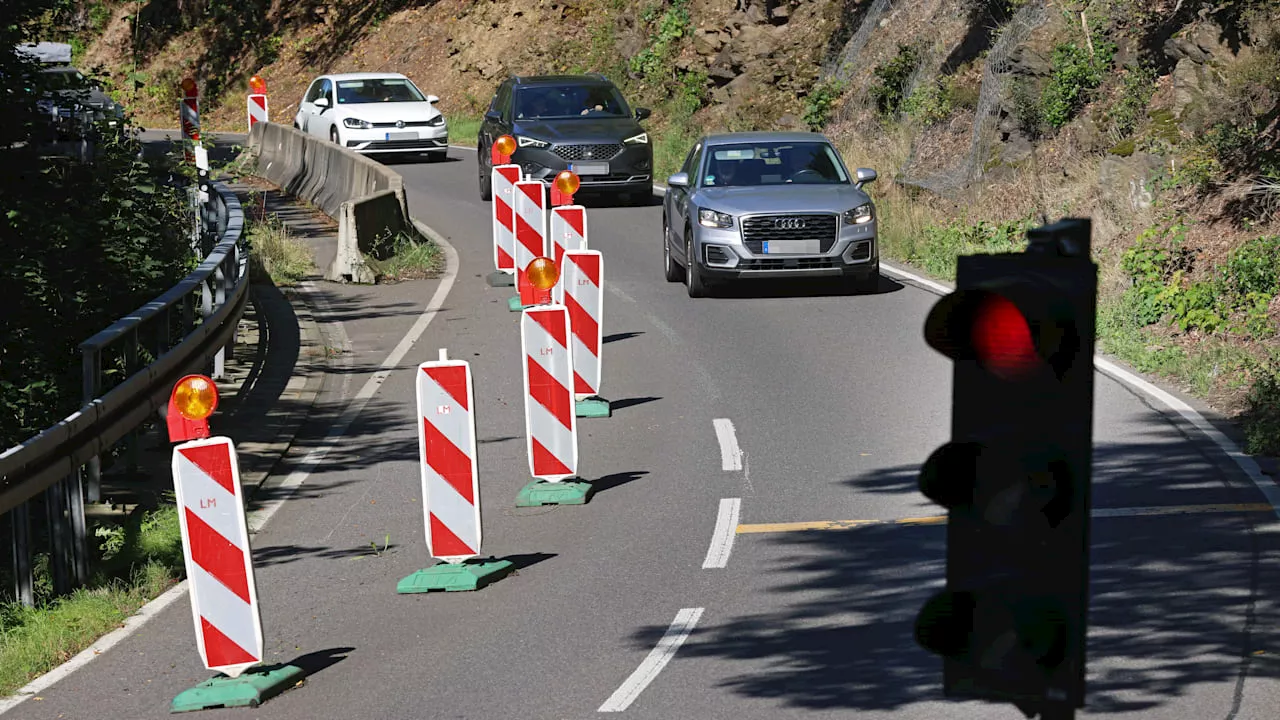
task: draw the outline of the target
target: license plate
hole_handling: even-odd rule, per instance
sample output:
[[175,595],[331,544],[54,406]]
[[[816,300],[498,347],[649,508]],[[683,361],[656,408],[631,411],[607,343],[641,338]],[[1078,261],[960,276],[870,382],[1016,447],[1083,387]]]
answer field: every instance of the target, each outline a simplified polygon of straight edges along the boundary
[[387,132],[385,138],[389,141],[412,140],[417,140],[419,137],[417,132]]
[[764,254],[788,254],[793,255],[820,254],[821,248],[818,240],[776,240],[774,241],[764,241],[762,249]]
[[587,162],[585,163],[571,163],[569,167],[570,170],[581,176],[600,176],[609,174],[609,162]]

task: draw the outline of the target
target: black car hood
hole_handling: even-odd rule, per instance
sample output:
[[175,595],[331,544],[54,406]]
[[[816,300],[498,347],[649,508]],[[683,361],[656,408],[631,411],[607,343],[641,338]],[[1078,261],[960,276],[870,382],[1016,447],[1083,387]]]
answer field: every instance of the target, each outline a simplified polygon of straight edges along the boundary
[[513,134],[526,136],[555,143],[574,142],[620,142],[645,131],[634,118],[624,117],[596,118],[585,117],[574,117],[527,121],[516,121]]

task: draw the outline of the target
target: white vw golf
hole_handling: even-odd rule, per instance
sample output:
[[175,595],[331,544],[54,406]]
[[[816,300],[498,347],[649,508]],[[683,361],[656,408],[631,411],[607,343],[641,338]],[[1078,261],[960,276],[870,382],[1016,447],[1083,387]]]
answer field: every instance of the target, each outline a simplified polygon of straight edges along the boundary
[[313,81],[298,107],[294,127],[314,136],[321,137],[360,153],[426,154],[431,160],[442,160],[447,154],[448,136],[445,118],[434,105],[440,100],[437,96],[424,94],[404,75],[397,73],[351,73],[320,76]]

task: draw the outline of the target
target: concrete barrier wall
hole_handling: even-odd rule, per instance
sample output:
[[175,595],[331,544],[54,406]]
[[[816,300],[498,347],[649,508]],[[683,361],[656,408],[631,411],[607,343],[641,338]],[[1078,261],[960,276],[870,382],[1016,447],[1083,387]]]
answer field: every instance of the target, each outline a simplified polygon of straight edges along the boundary
[[376,238],[383,235],[414,231],[409,219],[408,207],[401,176],[378,162],[325,140],[307,135],[291,127],[274,123],[261,122],[254,125],[249,135],[248,148],[254,159],[257,173],[293,195],[315,204],[339,223],[339,249],[333,265],[326,269],[325,279],[337,281],[373,282],[373,272],[364,261],[364,254],[372,249]]

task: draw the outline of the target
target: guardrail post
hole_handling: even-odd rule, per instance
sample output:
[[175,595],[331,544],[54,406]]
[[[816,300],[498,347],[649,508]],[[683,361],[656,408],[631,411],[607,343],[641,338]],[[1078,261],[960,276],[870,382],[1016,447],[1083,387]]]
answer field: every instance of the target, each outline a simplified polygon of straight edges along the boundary
[[[83,347],[82,352],[82,381],[83,401],[85,405],[91,404],[99,395],[101,383],[101,357],[99,348],[93,347]],[[100,501],[101,477],[101,466],[100,457],[96,454],[89,459],[87,464],[88,474],[87,493],[89,502],[95,503]]]
[[[139,370],[138,365],[138,360],[140,344],[140,338],[137,326],[135,326],[129,336],[125,350],[126,377],[130,377]],[[132,473],[138,471],[138,452],[139,436],[137,428],[129,432],[126,438],[126,449],[128,470]],[[89,493],[89,500],[95,502],[100,500],[94,498],[92,484]]]
[[71,591],[70,570],[71,563],[68,561],[70,528],[66,516],[66,486],[63,479],[53,483],[45,492],[45,500],[50,532],[50,567],[54,594],[61,595]]
[[87,532],[84,501],[82,469],[74,472],[66,478],[69,522],[71,531],[71,544],[70,551],[71,569],[75,587],[81,587],[88,582],[88,561]]
[[12,509],[9,513],[11,528],[15,599],[23,605],[29,607],[34,606],[34,582],[32,564],[30,524],[30,502],[23,502]]

